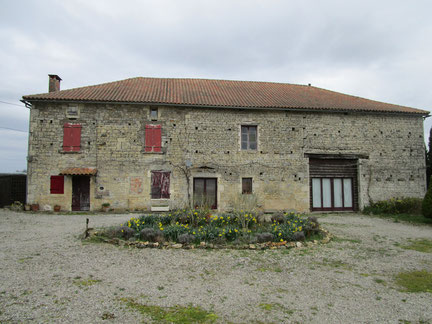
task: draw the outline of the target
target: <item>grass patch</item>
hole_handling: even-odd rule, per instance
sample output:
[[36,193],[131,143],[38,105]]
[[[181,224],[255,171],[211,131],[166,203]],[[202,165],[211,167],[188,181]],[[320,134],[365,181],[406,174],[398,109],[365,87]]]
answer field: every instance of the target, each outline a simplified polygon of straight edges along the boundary
[[386,285],[386,283],[383,279],[375,278],[374,277],[374,282],[381,284]]
[[343,242],[347,242],[351,243],[360,244],[362,241],[358,239],[352,239],[337,237],[333,237],[332,240],[334,242],[342,243]]
[[269,268],[271,267],[261,267],[257,269],[257,271],[264,272],[268,271],[273,272],[280,273],[284,271],[279,267]]
[[325,257],[321,263],[318,262],[317,264],[318,264],[334,268],[338,269],[351,270],[352,270],[352,266],[339,260],[330,260],[326,258]]
[[83,244],[92,243],[105,243],[107,239],[107,238],[102,235],[91,235],[93,236],[89,236],[85,241],[82,241]]
[[212,323],[217,320],[218,316],[201,308],[190,305],[186,307],[178,305],[171,307],[164,307],[147,305],[141,304],[130,298],[122,298],[121,300],[126,303],[129,308],[139,311],[142,315],[150,316],[154,321],[162,323]]
[[400,246],[401,248],[411,250],[420,251],[418,252],[432,253],[432,240],[424,239],[421,239],[417,240],[411,241],[409,245],[404,245]]
[[272,303],[274,304],[266,303],[262,303],[258,305],[262,310],[269,311],[273,311],[278,310],[284,313],[284,314],[291,315],[296,311],[291,309],[286,308],[282,305],[278,303]]
[[258,306],[262,309],[267,311],[271,311],[272,310],[274,306],[271,304],[266,303],[262,303]]
[[396,277],[396,283],[403,288],[401,291],[408,292],[427,292],[432,293],[432,272],[428,272],[424,270],[420,271],[405,272],[399,273]]
[[91,279],[76,279],[74,280],[74,284],[78,286],[85,287],[91,286],[98,283],[102,282],[102,280],[97,279],[93,279],[89,278]]

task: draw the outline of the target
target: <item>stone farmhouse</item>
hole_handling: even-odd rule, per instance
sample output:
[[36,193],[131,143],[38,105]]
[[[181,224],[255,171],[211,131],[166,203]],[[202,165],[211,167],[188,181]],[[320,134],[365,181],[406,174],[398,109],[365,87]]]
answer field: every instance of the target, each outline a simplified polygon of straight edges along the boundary
[[44,205],[59,205],[64,210],[99,210],[104,203],[117,210],[165,210],[204,203],[218,211],[229,210],[235,200],[253,194],[263,210],[330,211],[355,211],[372,202],[396,197],[424,197],[426,188],[423,123],[428,111],[364,99],[311,86],[279,83],[198,79],[136,78],[60,91],[60,76],[49,75],[49,93],[23,96],[23,101],[31,108],[28,159],[27,202]]

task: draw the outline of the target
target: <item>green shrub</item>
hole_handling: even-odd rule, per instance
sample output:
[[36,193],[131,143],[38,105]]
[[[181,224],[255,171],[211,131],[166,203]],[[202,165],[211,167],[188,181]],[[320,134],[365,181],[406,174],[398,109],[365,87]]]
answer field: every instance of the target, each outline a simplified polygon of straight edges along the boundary
[[[422,205],[422,213],[424,217],[432,219],[432,185],[430,185],[428,190],[424,198]],[[432,182],[432,178],[431,176],[431,180]]]
[[363,209],[363,213],[368,214],[406,214],[404,213],[411,214],[421,214],[422,203],[422,199],[418,198],[391,198],[393,199],[383,201],[373,202],[368,206]]

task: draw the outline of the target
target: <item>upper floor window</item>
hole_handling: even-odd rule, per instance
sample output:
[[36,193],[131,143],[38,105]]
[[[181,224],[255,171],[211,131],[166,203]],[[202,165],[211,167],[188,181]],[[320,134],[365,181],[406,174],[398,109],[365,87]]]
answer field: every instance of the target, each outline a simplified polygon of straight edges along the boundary
[[81,143],[81,125],[79,124],[75,124],[65,123],[63,129],[64,136],[63,137],[63,151],[68,152],[78,152],[80,151]]
[[170,197],[169,186],[170,188],[170,172],[156,171],[152,171],[151,174],[151,199],[169,199]]
[[151,108],[150,111],[150,118],[152,121],[156,121],[158,118],[158,109],[156,108]]
[[146,125],[145,128],[145,152],[161,152],[161,125]]
[[257,126],[248,126],[242,125],[241,128],[241,149],[244,150],[256,150],[257,148]]
[[79,116],[79,109],[77,105],[69,105],[66,110],[66,116],[70,119],[77,119]]

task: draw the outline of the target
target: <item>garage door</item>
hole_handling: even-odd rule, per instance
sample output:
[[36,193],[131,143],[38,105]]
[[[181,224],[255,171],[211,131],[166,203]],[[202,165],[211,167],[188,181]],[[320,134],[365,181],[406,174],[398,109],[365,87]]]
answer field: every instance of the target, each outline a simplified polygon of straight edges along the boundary
[[311,200],[310,202],[312,211],[350,211],[358,209],[357,196],[357,160],[320,159],[310,159],[310,192]]

